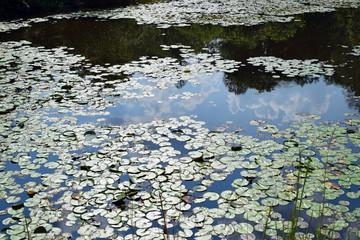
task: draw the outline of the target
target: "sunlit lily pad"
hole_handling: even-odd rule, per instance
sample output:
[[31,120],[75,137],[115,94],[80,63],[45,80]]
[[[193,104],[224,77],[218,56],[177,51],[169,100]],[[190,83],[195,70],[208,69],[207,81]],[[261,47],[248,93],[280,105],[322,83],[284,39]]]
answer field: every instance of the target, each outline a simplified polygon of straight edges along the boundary
[[242,167],[248,169],[255,169],[259,167],[259,166],[258,164],[254,162],[249,162],[245,161],[241,163]]
[[234,229],[232,225],[221,224],[217,224],[219,225],[214,226],[213,231],[216,233],[214,234],[225,236],[231,235],[234,231]]
[[211,173],[210,175],[210,179],[214,180],[215,181],[222,181],[226,179],[227,175],[223,173]]
[[354,192],[348,192],[347,191],[346,196],[350,198],[355,199],[359,198],[359,194]]
[[235,179],[231,185],[234,187],[238,187],[247,186],[249,183],[249,181],[245,179]]
[[263,205],[271,207],[278,205],[278,200],[274,198],[266,198],[268,199],[263,199],[261,202]]
[[148,228],[152,226],[152,222],[149,220],[142,218],[140,220],[139,218],[136,222],[136,227],[139,228]]
[[242,234],[248,234],[252,233],[254,229],[253,226],[248,223],[238,223],[233,226],[235,231]]
[[219,199],[220,195],[218,193],[214,192],[207,192],[203,194],[203,197],[209,199],[211,201],[215,201]]
[[7,198],[6,201],[6,202],[11,204],[14,203],[15,203],[21,200],[22,199],[18,196],[11,196]]
[[280,192],[278,193],[278,197],[283,200],[290,201],[294,200],[296,196],[297,195],[293,192],[290,192],[286,191],[284,192]]
[[25,226],[23,225],[13,225],[9,227],[10,228],[6,230],[6,233],[11,236],[13,236],[23,233],[25,233]]
[[41,200],[40,198],[34,197],[35,198],[31,198],[27,199],[24,203],[24,206],[28,207],[32,207],[36,206],[40,204]]
[[221,194],[221,197],[225,199],[230,201],[235,200],[238,198],[239,198],[239,196],[236,192],[228,190],[225,191],[224,190]]

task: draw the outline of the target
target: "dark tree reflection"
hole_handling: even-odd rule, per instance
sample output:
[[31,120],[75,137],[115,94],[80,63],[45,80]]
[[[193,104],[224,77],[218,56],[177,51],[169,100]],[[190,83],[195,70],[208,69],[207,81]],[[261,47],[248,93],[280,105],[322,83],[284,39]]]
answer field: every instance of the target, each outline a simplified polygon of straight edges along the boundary
[[[260,56],[274,56],[284,59],[315,59],[334,65],[336,73],[333,77],[325,77],[326,84],[336,84],[342,86],[349,96],[360,96],[360,58],[348,54],[355,45],[360,45],[360,9],[341,9],[331,13],[304,14],[296,16],[296,20],[288,23],[268,23],[252,27],[238,26],[228,27],[194,24],[188,27],[172,27],[165,29],[160,29],[153,25],[138,25],[135,20],[124,19],[120,20],[100,21],[92,18],[64,20],[54,20],[47,22],[35,24],[30,28],[24,28],[8,33],[0,33],[0,41],[17,40],[29,40],[35,45],[44,46],[48,48],[63,46],[74,48],[74,53],[84,56],[94,64],[122,64],[136,60],[143,56],[172,57],[178,59],[180,64],[185,65],[189,64],[181,55],[179,49],[174,48],[164,51],[160,45],[182,44],[190,47],[196,52],[202,52],[219,53],[223,58],[240,61],[246,66],[241,66],[238,72],[227,74],[224,78],[224,82],[230,92],[243,95],[249,89],[255,89],[260,92],[271,91],[275,89],[280,81],[288,81],[301,86],[315,82],[317,78],[302,77],[288,78],[282,76],[278,79],[273,78],[271,74],[265,73],[262,67],[253,67],[247,64],[246,58]],[[350,100],[348,105],[358,109],[358,102]],[[176,88],[182,88],[187,82],[180,81],[176,84]]]
[[[347,101],[350,107],[359,111],[360,107],[359,99],[353,96],[360,96],[360,67],[360,58],[348,54],[354,46],[360,45],[360,9],[343,9],[333,13],[319,14],[307,14],[302,16],[298,25],[286,24],[278,25],[269,23],[262,26],[246,29],[237,28],[233,30],[239,35],[239,39],[231,38],[224,38],[217,47],[225,58],[231,59],[235,59],[244,63],[248,57],[259,56],[274,56],[285,59],[298,59],[302,60],[311,59],[316,59],[333,65],[335,69],[335,75],[330,77],[326,76],[324,78],[325,84],[335,84],[343,87],[345,94],[348,98]],[[292,82],[301,86],[319,81],[319,78],[305,77],[299,77],[289,78],[282,76],[278,79],[272,78],[271,74],[263,72],[264,67],[253,67],[248,66],[240,68],[238,73],[227,74],[224,78],[224,82],[230,92],[238,94],[242,94],[246,93],[247,89],[255,89],[260,92],[267,91],[271,91],[276,87],[279,80]],[[271,26],[277,26],[276,30]]]

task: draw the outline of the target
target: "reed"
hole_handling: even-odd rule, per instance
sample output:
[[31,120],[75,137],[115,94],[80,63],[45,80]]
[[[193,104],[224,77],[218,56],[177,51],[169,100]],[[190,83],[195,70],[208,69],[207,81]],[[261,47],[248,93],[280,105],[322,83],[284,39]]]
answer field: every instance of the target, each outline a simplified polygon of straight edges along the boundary
[[[312,157],[302,157],[301,147],[298,154],[298,163],[299,163],[295,186],[296,186],[294,203],[293,207],[290,212],[289,218],[291,222],[290,228],[288,231],[284,223],[282,229],[275,229],[282,231],[282,239],[291,240],[298,239],[297,233],[301,233],[298,228],[299,219],[302,208],[303,202],[305,195],[305,190],[307,182],[308,177],[311,169],[311,165]],[[319,217],[316,224],[315,235],[315,239],[319,240],[326,239],[326,237],[333,238],[334,234],[334,227],[331,229],[327,229],[325,234],[322,229],[325,214],[324,214],[326,203],[325,205],[326,193],[326,186],[328,166],[329,152],[331,148],[331,144],[333,139],[334,139],[335,129],[333,129],[327,146],[326,145],[327,155],[323,158],[324,168],[323,181],[322,185],[324,186],[322,193],[321,207],[319,210]],[[269,207],[269,212],[266,213],[267,218],[265,222],[265,227],[262,238],[266,240],[266,231],[268,224],[270,221],[270,211],[273,207]],[[314,217],[310,216],[309,224],[306,230],[305,237],[304,239],[308,239],[307,237],[310,232],[310,227]],[[350,232],[348,230],[347,239],[350,239]]]
[[27,239],[30,240],[31,239],[30,234],[29,228],[29,224],[28,224],[26,216],[25,215],[24,219],[26,230]]
[[164,232],[166,235],[168,240],[170,240],[170,237],[169,232],[167,227],[166,212],[164,211],[162,198],[161,193],[160,191],[159,194],[159,195],[161,206],[162,215],[164,220]]

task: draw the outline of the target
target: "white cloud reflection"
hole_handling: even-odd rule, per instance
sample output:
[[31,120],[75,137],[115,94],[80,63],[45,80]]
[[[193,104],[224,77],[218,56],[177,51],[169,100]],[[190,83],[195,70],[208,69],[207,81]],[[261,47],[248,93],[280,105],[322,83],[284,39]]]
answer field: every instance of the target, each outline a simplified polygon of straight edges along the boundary
[[[120,99],[116,101],[117,107],[111,109],[111,115],[108,119],[109,122],[115,124],[125,124],[145,122],[149,122],[156,118],[176,117],[186,115],[197,114],[196,108],[208,101],[214,93],[225,90],[222,85],[224,74],[223,72],[214,72],[214,75],[204,75],[197,79],[200,85],[196,86],[188,82],[183,88],[179,89],[172,87],[166,90],[166,91],[158,89],[153,90],[154,96],[150,98],[144,98],[137,100],[129,100],[125,101]],[[188,99],[184,99],[185,93],[187,91],[200,94],[197,96],[192,96]],[[175,95],[182,95],[175,99],[168,99]]]
[[[280,82],[276,88],[270,92],[258,93],[257,90],[250,89],[244,94],[237,95],[233,93],[229,93],[223,82],[224,73],[218,72],[211,76],[204,76],[197,79],[200,84],[196,86],[191,83],[187,83],[184,87],[179,89],[172,87],[165,91],[159,89],[153,91],[154,97],[125,101],[121,100],[117,101],[117,107],[111,109],[111,114],[107,119],[109,123],[118,124],[127,124],[145,122],[150,122],[155,118],[161,118],[178,117],[184,115],[198,115],[200,119],[204,120],[209,123],[209,126],[218,126],[227,121],[233,121],[240,125],[244,125],[243,121],[257,118],[273,120],[280,122],[289,122],[298,120],[302,118],[302,113],[310,113],[324,116],[328,115],[332,119],[342,115],[348,108],[344,102],[341,90],[338,86],[332,85],[326,85],[322,79],[316,83],[300,86],[295,83],[287,81]],[[193,96],[188,99],[181,98],[187,91],[200,94],[197,96]],[[174,100],[168,98],[175,95],[182,95]]]
[[330,86],[326,86],[323,82],[318,82],[320,83],[306,85],[302,87],[296,85],[288,87],[280,85],[275,91],[258,94],[253,90],[249,90],[245,95],[236,95],[233,93],[229,93],[227,100],[229,111],[234,115],[247,110],[252,110],[256,117],[282,121],[283,122],[291,121],[300,119],[299,113],[303,113],[303,112],[320,115],[328,112],[332,100],[338,93],[334,87]]

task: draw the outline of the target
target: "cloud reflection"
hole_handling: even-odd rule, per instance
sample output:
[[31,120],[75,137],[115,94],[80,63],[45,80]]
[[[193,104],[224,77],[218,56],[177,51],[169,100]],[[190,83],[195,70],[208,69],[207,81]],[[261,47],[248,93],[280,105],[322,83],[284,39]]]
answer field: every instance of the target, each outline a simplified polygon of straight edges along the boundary
[[317,86],[313,86],[314,84],[305,85],[303,87],[295,85],[281,84],[281,82],[275,91],[258,94],[255,90],[248,91],[246,95],[236,95],[233,93],[229,93],[227,100],[229,111],[234,115],[247,110],[251,109],[258,118],[264,118],[273,120],[276,119],[284,122],[296,120],[300,119],[299,113],[303,113],[303,112],[320,115],[326,113],[331,105],[331,101],[338,93],[335,88],[331,86],[327,86],[321,81],[320,83],[316,83]]
[[[178,116],[186,115],[197,114],[197,108],[204,105],[209,98],[215,93],[226,90],[221,87],[223,83],[224,72],[216,72],[212,75],[204,75],[196,80],[200,83],[197,87],[191,83],[187,83],[183,88],[179,89],[172,87],[165,91],[158,89],[153,90],[154,96],[155,97],[138,99],[138,101],[130,100],[125,101],[120,99],[116,101],[117,107],[110,109],[111,115],[107,122],[114,124],[126,124],[146,122],[150,122],[155,118],[180,117]],[[188,99],[181,98],[186,96],[185,92],[199,93],[199,96],[192,96]],[[175,95],[181,95],[175,99],[170,98]]]

